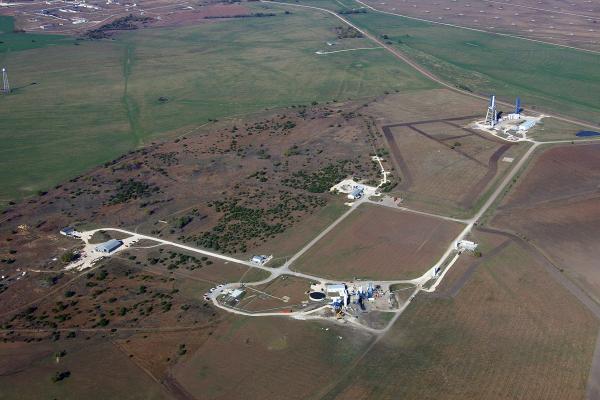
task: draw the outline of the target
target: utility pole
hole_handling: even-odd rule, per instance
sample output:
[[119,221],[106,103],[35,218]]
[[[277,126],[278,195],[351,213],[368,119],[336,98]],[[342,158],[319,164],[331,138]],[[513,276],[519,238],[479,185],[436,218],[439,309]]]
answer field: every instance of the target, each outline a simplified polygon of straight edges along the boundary
[[3,67],[2,70],[2,78],[3,82],[2,93],[7,94],[11,93],[10,92],[10,88],[7,71],[6,72],[6,68]]

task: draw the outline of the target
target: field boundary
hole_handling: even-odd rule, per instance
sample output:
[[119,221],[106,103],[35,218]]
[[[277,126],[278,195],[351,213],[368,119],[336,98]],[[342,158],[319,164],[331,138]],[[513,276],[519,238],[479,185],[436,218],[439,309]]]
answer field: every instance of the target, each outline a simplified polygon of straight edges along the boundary
[[[510,232],[488,227],[480,227],[479,231],[505,236],[513,241],[523,249],[528,252],[540,263],[553,279],[576,298],[580,303],[584,307],[595,317],[597,321],[600,321],[600,305],[595,302],[587,293],[567,277],[563,275],[558,266],[533,244],[527,242],[518,236]],[[595,350],[593,354],[590,370],[588,377],[587,392],[587,400],[596,400],[600,399],[600,331],[599,329]]]
[[[456,204],[468,210],[475,205],[479,197],[496,175],[498,170],[498,162],[502,156],[513,144],[506,143],[490,136],[484,135],[462,126],[453,121],[463,121],[475,118],[478,115],[470,115],[470,116],[456,117],[441,119],[436,119],[402,123],[388,124],[381,127],[389,148],[390,148],[393,161],[400,172],[403,178],[398,186],[399,190],[409,191],[413,183],[412,175],[410,169],[402,156],[402,152],[395,138],[395,133],[390,129],[398,127],[403,127],[408,128],[426,138],[432,140],[445,147],[478,164],[487,169],[486,174],[475,183],[470,188]],[[458,148],[447,143],[447,141],[469,136],[476,136],[486,141],[503,144],[489,157],[487,165],[474,157]],[[417,127],[417,126],[431,123],[443,123],[462,130],[467,133],[445,138],[438,138]]]
[[[586,52],[600,55],[600,51],[576,47],[557,43],[549,42],[537,39],[529,38],[517,35],[491,31],[454,24],[447,23],[416,17],[409,16],[407,15],[380,10],[359,0],[354,1],[375,12],[394,16],[443,26],[459,29],[467,30],[482,33],[490,34],[503,37],[528,41],[547,45],[560,47],[578,51]],[[510,4],[513,6],[520,6],[515,4]],[[504,4],[509,4],[511,3],[501,3]]]

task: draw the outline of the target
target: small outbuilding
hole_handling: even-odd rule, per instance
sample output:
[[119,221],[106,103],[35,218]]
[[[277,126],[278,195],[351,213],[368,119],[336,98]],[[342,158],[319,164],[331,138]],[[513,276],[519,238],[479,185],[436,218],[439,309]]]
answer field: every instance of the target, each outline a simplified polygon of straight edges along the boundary
[[457,246],[456,246],[458,251],[467,251],[471,252],[475,251],[478,246],[477,244],[471,241],[465,240],[462,240],[458,241]]
[[536,125],[537,121],[532,119],[530,119],[518,125],[518,131],[526,131],[532,128]]
[[109,254],[113,252],[123,245],[123,242],[119,240],[113,239],[110,240],[101,244],[96,247],[95,246],[95,251],[100,253]]
[[81,237],[81,233],[76,230],[72,227],[65,227],[60,230],[60,234],[67,236],[79,238]]
[[253,264],[262,265],[266,262],[268,257],[265,255],[256,255],[252,257],[251,261]]

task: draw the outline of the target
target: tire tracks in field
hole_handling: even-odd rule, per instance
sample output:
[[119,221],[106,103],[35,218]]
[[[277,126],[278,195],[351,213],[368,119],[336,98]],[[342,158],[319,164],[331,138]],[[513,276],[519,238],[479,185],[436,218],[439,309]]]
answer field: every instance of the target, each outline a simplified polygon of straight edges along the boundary
[[600,321],[600,305],[589,295],[581,288],[563,274],[560,267],[547,255],[533,243],[526,241],[514,233],[497,228],[487,227],[479,227],[478,230],[485,233],[490,233],[506,237],[512,240],[524,250],[533,255],[536,260],[549,272],[553,279],[563,286],[569,292],[573,295]]
[[476,202],[479,196],[496,175],[498,170],[498,162],[500,158],[513,144],[504,144],[495,151],[489,159],[486,174],[470,189],[459,203],[463,207],[467,209],[472,207]]
[[127,118],[130,128],[130,132],[134,141],[134,145],[138,145],[141,141],[141,137],[139,117],[139,108],[136,103],[134,98],[129,93],[129,84],[134,58],[134,48],[132,44],[128,43],[125,47],[123,62],[123,69],[124,87],[122,101],[125,108]]
[[[406,162],[403,158],[398,144],[391,129],[395,127],[403,127],[408,128],[421,135],[440,144],[483,167],[487,169],[485,175],[471,187],[457,204],[462,207],[467,209],[473,206],[480,194],[492,180],[496,176],[498,169],[498,162],[500,158],[513,144],[504,142],[494,138],[489,138],[461,125],[455,122],[473,118],[477,116],[465,116],[440,119],[435,119],[403,123],[390,124],[382,126],[383,133],[391,152],[393,162],[402,175],[402,179],[398,187],[399,190],[409,190],[412,184],[413,180],[410,170]],[[476,136],[490,142],[499,143],[503,144],[489,157],[487,165],[474,157],[461,150],[447,143],[449,141],[453,139],[468,136]],[[443,123],[464,130],[467,134],[454,136],[449,138],[438,138],[415,126],[431,123]]]

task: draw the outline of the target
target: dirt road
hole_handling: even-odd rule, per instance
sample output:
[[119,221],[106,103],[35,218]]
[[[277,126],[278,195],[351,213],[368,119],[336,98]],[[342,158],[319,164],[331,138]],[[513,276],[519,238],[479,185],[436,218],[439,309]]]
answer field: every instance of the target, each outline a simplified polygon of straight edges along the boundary
[[[489,97],[462,90],[446,82],[429,71],[392,46],[388,45],[367,31],[359,27],[340,15],[328,9],[312,6],[282,2],[267,0],[260,0],[261,2],[266,3],[317,10],[331,15],[360,32],[366,37],[381,47],[385,49],[398,59],[404,62],[426,77],[444,87],[459,93],[488,102]],[[566,122],[575,124],[594,129],[598,129],[598,125],[591,124],[587,122],[559,115],[545,113],[544,115]],[[363,3],[359,0],[355,1],[376,12],[382,12],[374,8]],[[508,103],[497,100],[497,103],[509,107],[513,107],[513,104]],[[526,39],[533,41],[533,39]],[[531,112],[534,114],[540,114]]]

